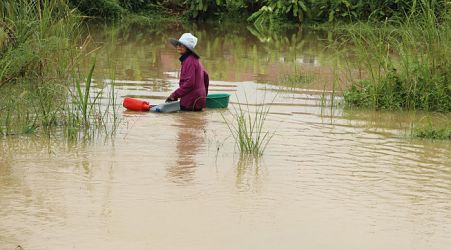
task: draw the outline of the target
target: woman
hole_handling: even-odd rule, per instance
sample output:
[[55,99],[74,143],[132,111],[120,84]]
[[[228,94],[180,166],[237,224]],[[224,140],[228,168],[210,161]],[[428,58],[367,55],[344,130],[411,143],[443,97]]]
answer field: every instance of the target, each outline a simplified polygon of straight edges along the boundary
[[170,39],[170,43],[177,48],[177,52],[181,55],[179,59],[181,62],[181,68],[179,86],[166,100],[166,102],[176,101],[179,97],[181,110],[190,111],[200,111],[206,107],[206,97],[208,93],[209,77],[203,66],[199,60],[199,56],[194,49],[197,43],[197,38],[190,33],[185,33],[178,39]]

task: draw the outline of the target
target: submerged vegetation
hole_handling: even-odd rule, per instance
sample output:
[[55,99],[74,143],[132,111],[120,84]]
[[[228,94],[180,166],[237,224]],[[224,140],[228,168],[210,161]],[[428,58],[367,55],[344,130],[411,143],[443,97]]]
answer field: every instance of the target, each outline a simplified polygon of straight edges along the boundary
[[[26,135],[40,132],[48,135],[56,133],[63,134],[70,140],[87,139],[93,138],[97,135],[110,135],[115,133],[117,127],[117,123],[114,116],[111,111],[115,108],[115,98],[108,98],[106,104],[100,102],[106,94],[105,89],[94,89],[90,84],[92,80],[93,65],[87,77],[82,79],[74,78],[72,82],[66,84],[55,80],[44,83],[38,83],[28,80],[23,80],[23,82],[3,87],[0,93],[0,135]],[[107,93],[110,94],[114,94],[114,90]]]
[[424,117],[415,123],[411,125],[411,137],[415,138],[419,138],[437,140],[451,140],[451,120],[445,115],[442,116],[433,120],[427,117]]
[[431,126],[415,127],[412,132],[412,136],[416,138],[423,138],[437,140],[451,140],[451,125],[440,127],[429,125]]

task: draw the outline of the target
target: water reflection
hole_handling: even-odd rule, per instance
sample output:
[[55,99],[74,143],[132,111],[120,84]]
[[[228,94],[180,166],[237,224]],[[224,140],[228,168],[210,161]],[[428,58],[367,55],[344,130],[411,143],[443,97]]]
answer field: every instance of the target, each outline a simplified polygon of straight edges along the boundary
[[[184,32],[190,32],[196,35],[199,39],[197,50],[210,74],[210,79],[230,81],[250,81],[273,82],[278,81],[279,76],[288,73],[314,70],[320,66],[325,66],[334,56],[325,49],[329,43],[326,33],[302,29],[293,29],[278,33],[266,33],[254,30],[243,25],[235,25],[227,29],[227,25],[219,27],[206,24],[198,25],[169,25],[162,29],[143,26],[116,26],[112,27],[94,26],[89,28],[96,47],[100,44],[106,48],[99,53],[98,68],[104,69],[112,67],[101,63],[115,64],[117,79],[142,80],[149,77],[156,78],[165,78],[164,72],[169,72],[180,67],[174,48],[167,42],[170,37],[177,37]],[[113,37],[118,38],[116,43],[109,42]],[[321,89],[324,84],[324,78],[321,82]],[[323,67],[323,73],[328,72]]]
[[[0,139],[0,249],[14,249],[19,243],[26,249],[65,249],[69,245],[76,249],[146,249],[152,246],[157,249],[171,248],[178,249],[292,249],[299,248],[300,236],[305,249],[448,249],[451,244],[451,202],[450,142],[408,140],[401,135],[411,122],[422,118],[409,113],[354,111],[321,105],[322,101],[330,102],[322,96],[322,84],[320,91],[286,88],[283,93],[278,86],[257,84],[250,82],[215,81],[221,79],[264,79],[296,65],[303,68],[319,68],[317,75],[323,77],[324,64],[318,36],[295,31],[292,36],[277,36],[260,40],[238,27],[222,33],[220,29],[200,33],[204,57],[214,75],[211,90],[233,93],[230,105],[243,99],[246,92],[252,105],[264,95],[278,93],[265,124],[270,131],[277,131],[261,162],[242,156],[235,165],[237,152],[223,119],[230,118],[231,112],[207,110],[201,113],[156,114],[125,111],[121,114],[125,128],[112,145],[100,143],[90,145],[54,143],[45,137],[10,137]],[[180,35],[184,27],[162,28],[157,32],[135,28],[114,31],[120,40],[116,45],[104,43],[117,64],[116,90],[120,96],[131,96],[159,103],[177,86],[176,71],[179,67],[173,48],[168,47],[165,38]],[[112,67],[99,57],[96,70],[108,72]],[[100,31],[95,37],[108,41],[108,32]],[[164,75],[161,79],[152,75]]]
[[241,155],[236,166],[236,185],[237,189],[241,192],[252,191],[259,191],[263,183],[263,174],[261,164],[261,159],[251,156]]
[[189,112],[183,112],[175,118],[176,126],[178,127],[176,141],[176,158],[174,164],[168,168],[168,177],[172,182],[180,184],[185,184],[193,182],[198,164],[195,158],[199,151],[204,148],[206,129],[207,123],[206,114],[202,112],[197,113]]

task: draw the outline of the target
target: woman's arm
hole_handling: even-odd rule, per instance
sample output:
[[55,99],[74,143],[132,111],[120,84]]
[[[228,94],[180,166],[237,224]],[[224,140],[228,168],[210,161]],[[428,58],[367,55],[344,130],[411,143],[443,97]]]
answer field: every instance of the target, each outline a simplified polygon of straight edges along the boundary
[[189,62],[183,67],[183,68],[181,72],[180,79],[180,87],[172,93],[170,97],[174,98],[172,99],[177,99],[184,96],[193,90],[193,89],[195,82],[195,67],[193,63]]

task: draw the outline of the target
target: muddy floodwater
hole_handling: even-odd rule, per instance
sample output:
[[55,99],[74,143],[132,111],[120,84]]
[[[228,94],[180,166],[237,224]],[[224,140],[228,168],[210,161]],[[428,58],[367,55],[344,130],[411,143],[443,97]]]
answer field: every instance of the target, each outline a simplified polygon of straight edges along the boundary
[[[97,87],[110,88],[114,74],[115,90],[120,100],[126,96],[142,98],[154,104],[161,103],[176,88],[179,67],[178,56],[167,40],[189,30],[199,37],[198,52],[210,75],[210,93],[231,93],[229,110],[208,109],[199,113],[156,114],[125,111],[118,102],[121,123],[116,135],[111,139],[98,138],[87,142],[69,142],[57,136],[9,137],[0,139],[0,249],[15,249],[19,244],[24,250],[57,249],[384,249],[451,249],[451,144],[447,141],[413,140],[408,137],[410,122],[420,120],[426,114],[385,112],[351,111],[335,105],[341,101],[340,88],[333,94],[330,85],[334,62],[333,54],[326,48],[329,35],[305,30],[288,31],[278,36],[268,36],[244,27],[222,29],[198,25],[193,27],[173,26],[154,29],[139,27],[91,27],[89,40],[92,47],[103,46],[97,52],[95,82]],[[224,120],[230,117],[237,103],[254,105],[271,104],[265,127],[273,136],[261,160],[241,157]],[[300,72],[306,76],[298,79],[304,84],[280,84],[280,77],[291,72]],[[331,95],[337,96],[332,103]]]

